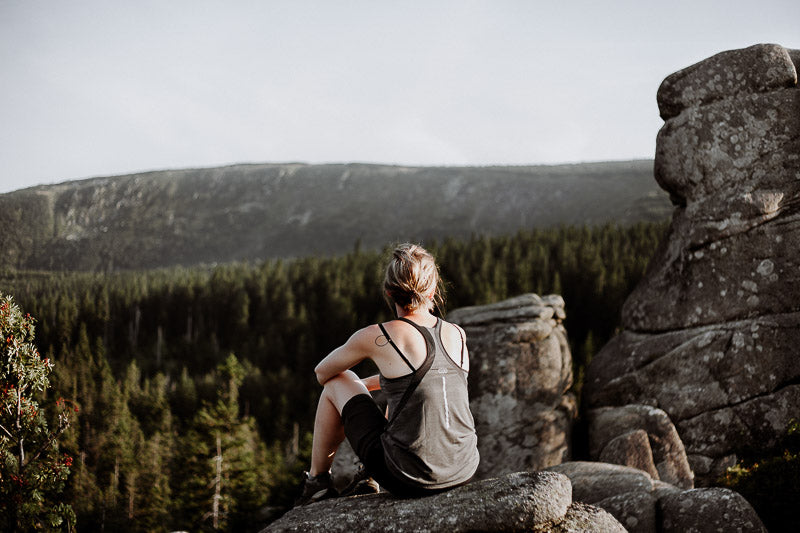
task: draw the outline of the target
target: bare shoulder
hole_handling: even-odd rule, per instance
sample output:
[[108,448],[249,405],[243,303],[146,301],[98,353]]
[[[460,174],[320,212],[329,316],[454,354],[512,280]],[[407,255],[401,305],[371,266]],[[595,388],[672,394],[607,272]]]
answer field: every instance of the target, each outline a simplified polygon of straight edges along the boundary
[[370,325],[356,331],[347,342],[354,347],[359,347],[368,350],[375,346],[377,339],[383,335],[380,330],[378,324]]
[[466,334],[462,327],[454,323],[443,321],[443,329],[442,327],[443,335],[447,338],[451,338],[466,339]]

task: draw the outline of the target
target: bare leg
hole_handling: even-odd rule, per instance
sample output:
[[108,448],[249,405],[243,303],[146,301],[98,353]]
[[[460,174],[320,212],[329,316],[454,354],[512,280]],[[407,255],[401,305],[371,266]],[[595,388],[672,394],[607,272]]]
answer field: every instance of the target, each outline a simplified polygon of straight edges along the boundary
[[358,394],[369,394],[367,389],[353,371],[347,371],[326,382],[318,404],[315,418],[310,475],[314,476],[329,471],[336,451],[345,437],[341,416],[341,411],[345,404],[354,396]]
[[329,471],[336,451],[345,437],[340,414],[324,388],[317,407],[314,427],[310,475],[314,476]]

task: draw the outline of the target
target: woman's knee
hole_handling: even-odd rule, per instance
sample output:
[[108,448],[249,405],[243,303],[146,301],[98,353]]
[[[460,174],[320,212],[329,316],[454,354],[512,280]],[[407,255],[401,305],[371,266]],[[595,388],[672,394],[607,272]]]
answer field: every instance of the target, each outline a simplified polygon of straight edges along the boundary
[[347,401],[356,395],[364,393],[368,394],[366,387],[354,372],[348,370],[332,378],[326,382],[323,387],[323,395],[327,396],[334,404],[340,412]]
[[355,372],[351,370],[347,370],[337,375],[335,379],[343,379],[349,381],[360,381],[360,380]]
[[347,386],[355,382],[360,382],[358,377],[352,370],[347,370],[331,378],[323,384],[323,390],[329,390],[335,388],[339,388],[343,386]]

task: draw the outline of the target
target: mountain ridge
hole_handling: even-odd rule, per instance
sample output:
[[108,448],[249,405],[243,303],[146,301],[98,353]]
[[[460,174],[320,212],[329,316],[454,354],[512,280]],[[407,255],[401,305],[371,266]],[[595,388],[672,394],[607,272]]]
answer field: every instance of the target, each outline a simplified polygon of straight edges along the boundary
[[177,169],[92,178],[37,186],[0,195],[0,245],[4,251],[0,266],[22,269],[89,270],[141,269],[207,263],[336,254],[352,249],[356,242],[367,248],[379,248],[393,241],[412,240],[424,241],[484,235],[507,235],[520,230],[565,225],[591,225],[667,219],[671,211],[667,194],[658,187],[652,175],[652,159],[555,165],[463,167],[425,167],[355,163],[317,164],[293,163],[252,163],[194,169]]

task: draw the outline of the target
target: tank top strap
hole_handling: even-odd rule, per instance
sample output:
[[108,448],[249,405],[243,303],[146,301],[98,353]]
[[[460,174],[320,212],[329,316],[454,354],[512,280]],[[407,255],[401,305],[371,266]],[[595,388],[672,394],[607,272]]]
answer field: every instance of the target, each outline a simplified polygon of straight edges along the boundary
[[433,328],[433,336],[435,340],[437,351],[437,353],[443,355],[447,354],[447,350],[444,346],[444,342],[442,338],[442,328],[443,322],[441,319],[437,319],[437,322]]
[[407,323],[411,325],[421,332],[428,329],[432,329],[437,327],[439,324],[440,320],[437,316],[437,324],[432,327],[434,328],[429,328],[420,325],[415,322],[414,322],[407,318],[403,317],[399,317],[396,319]]
[[400,356],[405,363],[408,365],[412,372],[416,372],[416,369],[410,362],[391,338],[385,328],[383,324],[378,324],[379,327],[383,335],[384,335],[388,342]]
[[411,325],[421,333],[426,339],[429,334],[429,330],[437,328],[439,326],[440,320],[437,316],[437,323],[431,328],[426,327],[418,324],[404,317],[399,317],[396,319],[405,322]]
[[466,342],[464,336],[461,329],[457,328],[459,335],[461,339],[460,363],[460,365],[463,369],[464,363],[464,353],[466,345]]
[[[456,361],[451,356],[451,355],[444,346],[444,341],[442,337],[443,320],[439,319],[434,327],[437,341],[440,348],[454,364]],[[461,341],[460,360],[459,365],[463,370],[464,362],[464,354],[466,346],[464,335],[461,329],[453,324],[450,324],[457,328]]]

